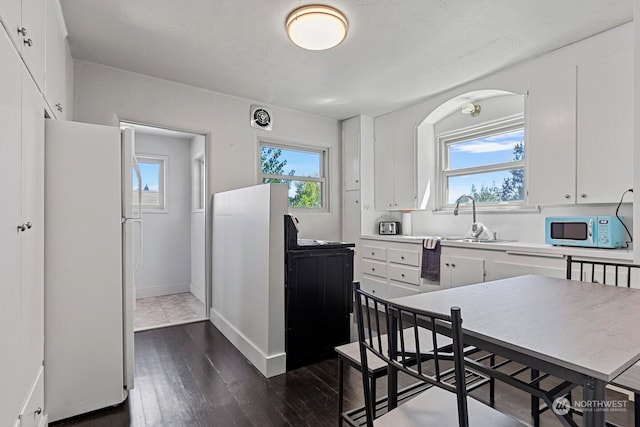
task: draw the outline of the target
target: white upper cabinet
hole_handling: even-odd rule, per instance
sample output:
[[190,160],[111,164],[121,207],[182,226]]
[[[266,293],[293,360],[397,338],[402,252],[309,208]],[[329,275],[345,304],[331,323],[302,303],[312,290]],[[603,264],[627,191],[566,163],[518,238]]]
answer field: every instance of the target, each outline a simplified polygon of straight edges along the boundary
[[616,203],[624,191],[633,187],[633,124],[632,120],[633,104],[633,59],[631,50],[623,50],[530,81],[527,119],[528,203],[543,206],[582,203]]
[[377,210],[398,210],[415,208],[415,146],[413,129],[405,131],[393,126],[377,129],[375,137],[375,155],[374,159],[375,183],[375,206]]
[[28,68],[30,73],[40,90],[44,89],[45,51],[45,0],[2,0],[0,3],[0,15],[8,32],[18,51],[22,56]]
[[67,74],[72,73],[68,68],[67,56],[68,52],[65,36],[64,24],[61,21],[61,13],[59,10],[59,4],[55,1],[47,1],[46,6],[46,29],[47,33],[46,56],[45,97],[50,108],[56,118],[61,119],[67,119],[71,116],[68,113],[70,109],[67,86]]
[[575,203],[576,145],[576,67],[571,67],[549,75],[531,80],[529,87],[526,139],[527,176],[528,198],[530,204],[553,205]]
[[343,191],[360,190],[360,141],[361,137],[360,126],[360,118],[356,117],[342,122],[342,128],[343,182]]
[[577,158],[577,203],[611,203],[619,201],[623,191],[633,187],[633,51],[629,49],[578,65],[577,77],[577,139],[578,143]]

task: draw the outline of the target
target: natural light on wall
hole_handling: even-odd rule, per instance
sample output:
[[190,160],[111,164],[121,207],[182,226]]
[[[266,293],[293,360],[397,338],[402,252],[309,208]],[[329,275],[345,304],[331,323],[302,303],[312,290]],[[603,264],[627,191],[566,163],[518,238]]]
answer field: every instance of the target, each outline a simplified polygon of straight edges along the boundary
[[287,33],[292,42],[305,49],[312,50],[324,50],[329,49],[338,45],[345,39],[348,29],[348,23],[344,15],[339,11],[328,6],[320,5],[311,5],[299,8],[293,11],[288,17],[286,21],[286,27]]

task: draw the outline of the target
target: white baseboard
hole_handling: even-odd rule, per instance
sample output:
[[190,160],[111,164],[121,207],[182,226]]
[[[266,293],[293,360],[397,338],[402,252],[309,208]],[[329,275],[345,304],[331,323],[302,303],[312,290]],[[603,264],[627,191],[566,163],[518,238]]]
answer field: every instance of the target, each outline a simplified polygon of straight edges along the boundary
[[264,376],[268,378],[282,374],[286,372],[286,354],[285,352],[270,356],[266,355],[238,329],[212,308],[210,310],[210,320],[223,334]]
[[143,287],[136,287],[136,299],[158,296],[168,295],[180,293],[190,292],[190,283],[179,283],[177,284],[169,284],[153,286]]
[[195,285],[192,281],[189,286],[190,291],[198,300],[204,304],[205,295],[204,288],[200,286]]

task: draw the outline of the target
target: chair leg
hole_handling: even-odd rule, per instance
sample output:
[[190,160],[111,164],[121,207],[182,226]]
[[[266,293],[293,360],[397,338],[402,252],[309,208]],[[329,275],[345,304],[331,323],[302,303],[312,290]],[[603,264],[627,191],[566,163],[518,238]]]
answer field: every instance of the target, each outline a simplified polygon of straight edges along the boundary
[[338,426],[341,427],[343,424],[343,419],[342,415],[343,411],[343,404],[344,382],[344,363],[342,358],[338,357],[339,368],[338,401]]
[[[493,407],[495,403],[495,379],[494,377],[490,377],[490,394],[489,398],[491,406]],[[491,367],[495,366],[495,354],[491,354],[490,361]]]
[[371,393],[372,411],[373,417],[375,420],[376,416],[376,382],[377,382],[375,377],[371,376],[370,375],[370,380],[371,387],[370,389]]
[[[534,427],[540,427],[540,406],[539,397],[531,395],[531,414],[533,418],[533,423]],[[539,371],[535,369],[531,369],[531,380],[533,380],[539,376]]]
[[640,427],[640,393],[634,393],[634,426],[636,427]]

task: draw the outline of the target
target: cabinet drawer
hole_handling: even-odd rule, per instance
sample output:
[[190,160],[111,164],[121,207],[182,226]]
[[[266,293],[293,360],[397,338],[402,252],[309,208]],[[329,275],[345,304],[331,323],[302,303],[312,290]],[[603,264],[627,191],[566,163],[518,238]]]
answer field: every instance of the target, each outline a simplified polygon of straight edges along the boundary
[[407,296],[415,295],[419,293],[419,290],[405,287],[393,284],[389,284],[388,288],[387,293],[388,298],[397,298]]
[[386,261],[386,248],[382,247],[363,245],[362,248],[362,257],[365,258],[383,261]]
[[408,283],[419,286],[420,284],[420,269],[416,267],[403,266],[403,265],[390,264],[388,267],[388,277],[392,280]]
[[381,298],[387,298],[387,282],[383,280],[376,279],[371,277],[363,277],[361,281],[361,288],[367,292],[371,293]]
[[386,263],[381,262],[367,259],[362,259],[362,270],[363,274],[368,274],[386,278],[387,274],[387,267]]
[[399,249],[388,249],[388,258],[390,262],[408,265],[419,267],[420,263],[421,254],[419,251]]
[[43,368],[41,367],[25,404],[20,414],[20,427],[39,427],[44,414],[44,381]]

